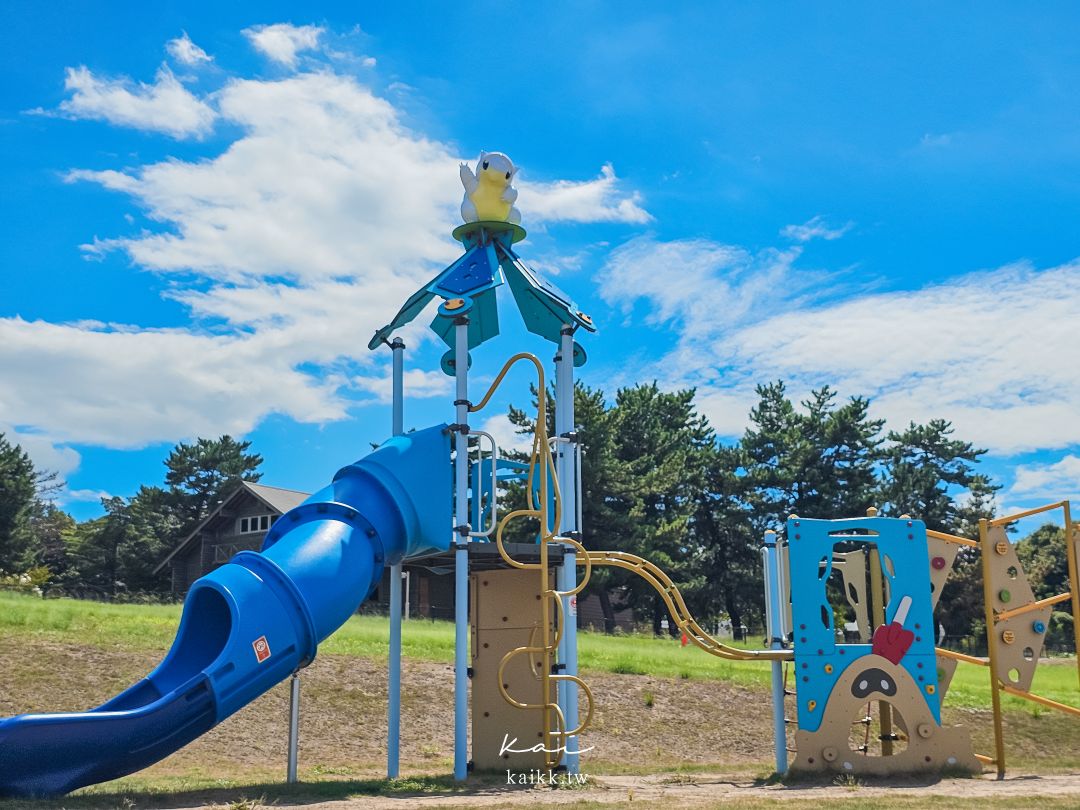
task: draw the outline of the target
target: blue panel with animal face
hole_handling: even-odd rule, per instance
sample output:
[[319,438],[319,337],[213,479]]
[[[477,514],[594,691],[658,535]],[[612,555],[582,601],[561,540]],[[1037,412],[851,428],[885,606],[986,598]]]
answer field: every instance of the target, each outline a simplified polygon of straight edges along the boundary
[[[918,689],[938,724],[940,719],[929,560],[925,524],[917,520],[875,517],[843,520],[817,520],[792,517],[787,524],[799,729],[817,731],[834,688],[842,677],[856,699],[889,700],[900,690]],[[834,554],[864,544],[878,551],[886,597],[885,624],[875,629],[871,645],[838,642],[833,610],[827,590]]]

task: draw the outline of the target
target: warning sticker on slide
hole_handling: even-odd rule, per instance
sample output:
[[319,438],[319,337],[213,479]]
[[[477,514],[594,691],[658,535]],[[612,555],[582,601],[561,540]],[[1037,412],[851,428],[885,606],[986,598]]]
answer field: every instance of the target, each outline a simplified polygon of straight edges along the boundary
[[253,648],[257,659],[260,663],[271,657],[271,651],[265,636],[262,636],[253,642]]

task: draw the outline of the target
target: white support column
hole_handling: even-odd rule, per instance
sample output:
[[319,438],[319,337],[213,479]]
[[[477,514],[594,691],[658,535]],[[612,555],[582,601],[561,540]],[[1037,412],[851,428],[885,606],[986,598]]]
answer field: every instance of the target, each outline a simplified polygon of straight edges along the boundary
[[297,770],[298,766],[298,742],[299,720],[300,684],[299,672],[294,672],[291,677],[290,686],[289,733],[287,772],[287,782],[294,785],[298,780]]
[[[389,595],[390,617],[389,639],[387,773],[387,778],[397,778],[399,774],[400,752],[400,716],[402,637],[402,565],[398,563],[390,567],[389,579],[390,583]],[[400,338],[395,338],[390,345],[392,352],[392,435],[401,435],[403,431],[403,355],[405,344]]]
[[[762,550],[766,604],[766,623],[771,649],[779,649],[783,647],[783,637],[784,611],[781,595],[784,589],[781,577],[780,553],[776,533],[769,529],[765,534]],[[788,765],[783,668],[783,661],[771,661],[772,698],[774,721],[774,739],[776,772],[783,775],[787,770]]]
[[[574,400],[573,328],[565,324],[561,332],[559,351],[556,356],[556,399],[555,426],[557,455],[556,472],[559,481],[561,500],[561,517],[559,530],[561,534],[580,533],[582,528],[578,523],[577,484],[580,474],[576,441]],[[558,653],[561,671],[565,674],[577,675],[577,614],[576,597],[563,597],[564,626]],[[578,726],[578,686],[572,682],[562,681],[559,685],[559,701],[568,729]],[[576,587],[576,554],[568,545],[558,572],[559,591],[568,591]],[[577,738],[569,738],[563,762],[569,773],[578,773],[580,769]]]
[[455,549],[455,701],[454,722],[455,736],[454,759],[454,779],[460,781],[466,780],[468,767],[467,724],[468,686],[468,546],[468,472],[469,468],[467,423],[468,419],[468,316],[460,316],[455,321],[455,338],[456,420],[454,437],[455,455],[455,525],[453,542]]

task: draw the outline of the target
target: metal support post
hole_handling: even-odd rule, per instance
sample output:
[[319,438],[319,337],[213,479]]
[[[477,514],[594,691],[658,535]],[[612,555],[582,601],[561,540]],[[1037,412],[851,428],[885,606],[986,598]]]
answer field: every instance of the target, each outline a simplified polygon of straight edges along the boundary
[[392,352],[392,432],[394,436],[403,434],[403,355],[406,344],[399,338],[395,338],[390,345]]
[[[577,483],[581,473],[578,464],[580,456],[576,442],[574,398],[573,328],[565,324],[561,331],[560,346],[556,359],[556,399],[555,424],[557,457],[556,474],[559,480],[561,500],[561,525],[557,527],[562,534],[581,532],[582,528],[578,523]],[[577,621],[576,596],[563,597],[564,626],[558,653],[563,672],[569,675],[577,675]],[[564,715],[567,730],[578,726],[578,686],[571,681],[560,681],[558,701]],[[570,591],[576,587],[576,551],[569,546],[558,571],[558,587],[560,591]],[[565,756],[563,762],[569,773],[578,773],[580,769],[577,738],[572,737],[567,739]]]
[[[402,565],[398,563],[390,567],[389,605],[390,609],[388,695],[387,778],[399,777],[400,747],[400,709],[401,687],[402,629],[402,595],[401,591]],[[390,345],[392,352],[392,435],[401,435],[403,431],[403,355],[405,344],[400,338],[395,338]]]
[[1073,526],[1070,501],[1065,500],[1063,504],[1067,566],[1070,589],[1075,649],[1077,660],[1078,677],[1080,675],[1080,569],[1078,558],[1080,554],[1080,532]]
[[287,776],[287,782],[293,784],[297,782],[299,717],[300,685],[299,672],[294,672],[291,677],[290,688],[289,730]]
[[1001,682],[998,675],[998,635],[995,624],[993,583],[992,578],[991,555],[993,551],[988,532],[989,522],[984,518],[979,520],[980,549],[982,566],[984,604],[988,652],[995,749],[994,761],[998,779],[1003,779],[1006,771],[1004,740],[1000,693],[1001,689]]
[[[871,545],[868,551],[868,565],[869,569],[872,634],[877,628],[885,625],[886,604],[883,574],[880,551],[877,546]],[[894,754],[893,737],[892,708],[890,703],[883,700],[878,702],[881,750],[881,756],[890,756]],[[868,510],[868,516],[872,517],[877,514],[876,510]]]
[[454,539],[455,553],[455,702],[454,723],[455,729],[454,778],[459,781],[466,779],[468,766],[467,732],[468,668],[467,646],[468,638],[468,517],[468,413],[468,317],[462,316],[455,319],[455,346],[456,412],[454,442],[455,452],[455,531]]
[[[762,550],[764,569],[766,604],[766,623],[771,649],[783,649],[783,608],[782,599],[783,587],[779,551],[776,532],[769,530],[765,534]],[[776,773],[783,774],[787,771],[788,763],[783,667],[784,661],[771,661],[772,700],[774,719],[774,740]]]

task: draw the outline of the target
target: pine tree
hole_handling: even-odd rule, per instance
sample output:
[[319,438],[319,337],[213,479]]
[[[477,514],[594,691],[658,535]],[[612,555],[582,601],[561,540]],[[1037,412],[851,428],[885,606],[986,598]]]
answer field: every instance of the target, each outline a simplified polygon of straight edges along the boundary
[[953,439],[954,428],[948,421],[937,418],[922,426],[913,422],[904,431],[890,431],[887,436],[889,444],[885,450],[878,494],[884,514],[893,515],[908,514],[925,522],[929,528],[947,531],[959,529],[966,516],[954,498],[959,490],[974,487],[983,490],[995,491],[1001,487],[992,486],[985,478],[979,479],[974,466],[987,450],[975,449],[971,443]]
[[[976,631],[976,635],[986,632],[983,605],[982,566],[980,552],[977,548],[962,546],[958,551],[951,573],[942,591],[936,611],[937,619],[949,635],[969,635]],[[1000,488],[983,475],[972,473],[966,497],[950,499],[953,521],[945,531],[974,540],[979,540],[979,520],[995,517],[994,495]]]
[[855,396],[842,405],[836,405],[836,394],[827,386],[811,392],[810,398],[801,403],[803,411],[799,411],[787,396],[785,383],[779,382],[757,386],[759,401],[750,412],[751,426],[740,441],[750,485],[748,496],[756,529],[776,528],[792,513],[807,517],[836,518],[860,515],[873,503],[882,421],[869,418],[869,400]]
[[[663,393],[654,383],[618,390],[614,407],[612,432],[617,474],[611,484],[621,529],[616,548],[643,556],[663,568],[690,598],[705,585],[699,560],[700,550],[690,538],[690,521],[704,481],[704,456],[715,440],[706,419],[695,411],[693,389]],[[654,632],[659,633],[668,611],[660,596],[644,581],[628,581],[628,601],[639,616],[652,618]]]
[[760,613],[763,583],[760,550],[762,539],[754,530],[748,495],[748,478],[738,472],[744,464],[742,449],[717,444],[707,451],[704,458],[704,485],[697,494],[691,530],[698,548],[705,586],[693,598],[691,607],[699,623],[711,622],[725,612],[735,629],[746,625],[749,617]]
[[206,517],[220,497],[242,481],[258,482],[262,475],[257,470],[263,460],[260,454],[247,452],[251,445],[250,441],[238,442],[227,434],[215,440],[200,438],[193,444],[178,443],[165,462],[168,469],[165,480],[172,494],[175,512],[185,530],[189,530]]
[[35,502],[37,480],[34,466],[28,454],[18,445],[7,440],[4,434],[0,432],[0,571],[12,572],[24,570],[24,555],[27,549],[29,538],[25,530]]
[[71,582],[76,570],[69,553],[69,546],[76,528],[76,522],[70,515],[51,502],[36,500],[33,506],[25,529],[28,539],[28,546],[26,563],[28,567],[43,567],[49,570],[49,586],[57,585],[62,586]]
[[1051,597],[1069,591],[1069,581],[1065,533],[1063,527],[1048,522],[1021,540],[1017,546],[1017,552],[1036,598],[1041,599]]

